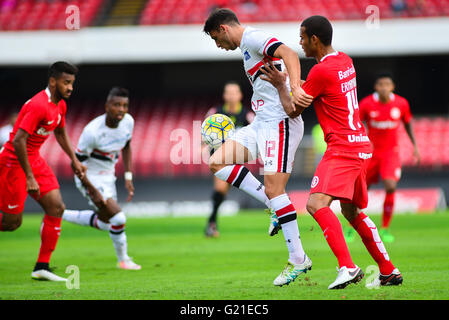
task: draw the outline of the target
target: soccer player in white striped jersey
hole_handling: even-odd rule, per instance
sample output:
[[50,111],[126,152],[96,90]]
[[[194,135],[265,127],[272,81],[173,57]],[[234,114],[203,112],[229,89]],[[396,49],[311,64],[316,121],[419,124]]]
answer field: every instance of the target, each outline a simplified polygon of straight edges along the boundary
[[125,169],[125,186],[128,192],[128,197],[127,201],[131,201],[134,194],[134,187],[132,182],[131,161],[132,156],[130,143],[134,126],[134,119],[128,114],[129,94],[127,88],[113,87],[108,95],[105,108],[106,112],[88,123],[81,134],[76,151],[77,158],[88,168],[85,178],[81,180],[75,176],[75,183],[82,195],[87,198],[94,210],[64,210],[63,219],[73,223],[98,229],[108,231],[116,252],[118,262],[117,268],[128,270],[140,270],[141,266],[134,263],[127,253],[127,238],[125,232],[126,217],[117,202],[115,167],[121,151]]
[[[285,110],[280,100],[277,89],[268,82],[260,78],[261,69],[266,61],[272,61],[275,67],[288,74],[289,88],[296,105],[307,107],[312,101],[312,97],[304,93],[300,86],[300,63],[296,53],[280,41],[255,28],[242,26],[234,13],[228,9],[217,9],[210,14],[202,30],[214,40],[218,48],[229,50],[240,48],[243,58],[244,69],[253,87],[252,108],[256,115],[252,123],[242,128],[216,151],[210,159],[209,166],[212,172],[219,178],[246,192],[263,203],[275,213],[283,232],[289,253],[289,257],[286,267],[272,284],[279,286],[288,284],[296,279],[298,275],[311,269],[312,262],[304,251],[299,234],[296,211],[285,190],[286,185],[291,174],[295,153],[303,135],[304,125],[301,116],[292,103],[290,110]],[[243,164],[257,158],[259,153],[264,165],[264,184],[260,183]]]

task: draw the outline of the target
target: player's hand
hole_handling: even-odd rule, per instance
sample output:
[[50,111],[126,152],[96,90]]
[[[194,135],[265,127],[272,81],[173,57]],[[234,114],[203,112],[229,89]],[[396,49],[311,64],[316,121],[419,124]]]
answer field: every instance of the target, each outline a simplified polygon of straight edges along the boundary
[[287,74],[279,71],[278,69],[274,67],[273,63],[269,60],[267,64],[266,62],[259,70],[264,74],[259,77],[263,80],[270,82],[275,88],[279,88],[285,85],[286,80],[287,78]]
[[38,198],[40,197],[40,188],[34,176],[30,176],[32,177],[27,177],[26,185],[27,187],[27,193],[33,194],[35,194],[37,199]]
[[72,161],[71,166],[73,171],[77,177],[82,181],[85,176],[85,174],[87,170],[87,167],[82,164],[81,163],[79,160],[76,159]]
[[415,161],[415,165],[419,165],[421,161],[421,157],[417,147],[414,148],[413,156]]
[[128,191],[128,195],[127,202],[130,202],[132,199],[134,195],[134,188],[132,180],[125,180],[125,187]]
[[313,97],[307,94],[301,87],[296,87],[298,88],[292,88],[292,98],[293,102],[297,107],[306,108],[312,103],[313,99]]

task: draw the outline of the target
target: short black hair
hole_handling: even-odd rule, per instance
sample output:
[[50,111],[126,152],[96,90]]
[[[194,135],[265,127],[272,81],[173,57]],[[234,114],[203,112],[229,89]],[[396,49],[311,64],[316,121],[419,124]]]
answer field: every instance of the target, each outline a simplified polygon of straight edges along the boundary
[[394,83],[394,79],[392,73],[387,71],[382,71],[378,73],[377,73],[375,77],[375,83],[377,83],[377,81],[383,78],[388,78],[392,80]]
[[54,63],[50,66],[48,73],[48,79],[51,77],[57,79],[64,73],[75,75],[78,73],[78,68],[75,66],[69,63],[63,61],[59,61]]
[[240,23],[236,15],[232,10],[225,8],[218,8],[211,12],[204,25],[203,30],[205,33],[209,35],[211,31],[218,31],[221,24],[240,24]]
[[107,97],[107,101],[111,100],[114,97],[124,97],[129,98],[129,90],[125,88],[116,86],[111,89]]
[[314,35],[319,38],[320,41],[326,46],[331,45],[332,41],[333,29],[331,24],[327,18],[323,16],[316,15],[309,17],[302,22],[301,27],[305,27],[305,32],[310,39]]

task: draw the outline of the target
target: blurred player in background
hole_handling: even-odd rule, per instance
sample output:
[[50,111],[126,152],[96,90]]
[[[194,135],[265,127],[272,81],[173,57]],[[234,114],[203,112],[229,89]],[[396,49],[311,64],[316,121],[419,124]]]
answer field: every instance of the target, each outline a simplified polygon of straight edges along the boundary
[[51,272],[49,265],[50,258],[59,238],[61,229],[61,217],[65,208],[61,195],[58,182],[51,169],[38,152],[53,130],[58,143],[71,160],[71,165],[74,173],[83,180],[86,169],[77,159],[70,140],[65,129],[65,118],[67,106],[65,100],[71,96],[76,75],[78,71],[76,67],[65,62],[56,62],[49,68],[48,87],[35,95],[23,105],[9,139],[0,153],[0,181],[2,188],[0,195],[0,231],[13,231],[20,227],[26,198],[28,193],[38,202],[45,212],[41,228],[41,244],[38,258],[31,276],[36,280],[66,281],[66,279],[58,276]]
[[134,118],[128,113],[129,93],[127,89],[114,86],[108,94],[105,107],[106,112],[88,123],[81,133],[76,151],[76,156],[87,168],[86,176],[82,179],[75,177],[76,185],[82,195],[86,197],[94,210],[64,210],[63,220],[84,226],[89,226],[101,230],[108,231],[113,243],[118,261],[117,268],[129,270],[140,270],[141,266],[134,263],[127,253],[127,238],[125,232],[126,217],[117,202],[115,166],[118,161],[120,152],[122,152],[125,174],[125,186],[128,192],[127,201],[131,201],[134,194],[134,188],[132,180],[131,162],[132,158],[131,147],[131,141],[134,124]]
[[[207,113],[206,117],[216,113],[224,114],[232,120],[237,130],[249,124],[254,119],[254,115],[251,111],[247,111],[243,106],[241,101],[243,97],[240,86],[237,82],[232,81],[225,84],[223,92],[223,98],[224,104],[218,107],[211,108]],[[231,186],[228,182],[221,180],[215,176],[213,177],[214,183],[214,191],[212,195],[213,208],[206,227],[205,234],[208,237],[218,237],[219,235],[217,224],[217,213],[219,207],[224,200]],[[210,150],[213,155],[214,149]]]
[[[318,63],[313,66],[302,86],[305,92],[314,97],[314,107],[327,143],[327,149],[315,172],[306,208],[320,226],[327,242],[339,262],[339,271],[336,280],[327,288],[332,289],[341,289],[352,283],[360,281],[364,275],[361,269],[352,261],[339,220],[330,207],[333,200],[340,199],[342,213],[357,231],[370,254],[379,265],[380,274],[370,286],[389,285],[397,285],[402,283],[402,277],[398,269],[394,267],[380,238],[375,224],[360,210],[367,207],[368,199],[366,180],[366,172],[367,160],[371,157],[372,147],[359,118],[356,91],[356,72],[351,58],[345,54],[334,50],[331,44],[333,29],[327,18],[320,16],[311,16],[302,22],[300,30],[300,43],[307,57],[314,57]],[[264,72],[268,78],[278,89],[282,102],[288,107],[292,102],[283,78],[283,74],[271,66],[267,66]]]
[[[274,235],[282,228],[289,254],[289,258],[285,268],[272,283],[278,286],[288,284],[296,279],[298,275],[311,269],[312,262],[303,250],[298,228],[296,211],[287,194],[285,188],[291,173],[295,153],[303,135],[304,125],[301,117],[293,105],[286,109],[282,106],[277,89],[259,77],[263,74],[260,70],[265,61],[274,61],[275,67],[282,71],[288,71],[289,83],[293,97],[299,104],[309,105],[313,98],[305,94],[300,86],[300,65],[297,54],[282,42],[258,29],[242,26],[234,13],[228,9],[219,9],[212,12],[205,23],[203,31],[214,40],[218,48],[233,50],[240,48],[243,58],[244,69],[253,87],[252,108],[256,115],[252,123],[242,128],[231,138],[226,141],[210,158],[209,167],[216,177],[244,191],[263,203],[273,211],[269,234]],[[254,177],[248,169],[241,164],[257,159],[259,153],[264,164],[264,184]]]
[[2,146],[9,140],[11,131],[12,131],[18,116],[18,113],[13,113],[9,116],[8,120],[8,124],[0,128],[0,147]]
[[[368,128],[368,136],[374,147],[373,156],[370,160],[367,171],[367,185],[369,186],[378,182],[380,176],[384,185],[386,194],[383,208],[382,223],[382,227],[379,231],[380,236],[384,242],[394,242],[394,237],[388,230],[392,218],[394,207],[396,186],[401,176],[401,167],[399,139],[399,131],[400,125],[402,122],[414,148],[413,155],[417,165],[420,161],[420,154],[416,142],[411,124],[412,116],[408,101],[404,98],[394,93],[395,86],[391,74],[382,74],[377,77],[374,87],[375,92],[361,100],[360,105],[360,119],[365,122]],[[350,239],[353,233],[351,228],[347,235]]]

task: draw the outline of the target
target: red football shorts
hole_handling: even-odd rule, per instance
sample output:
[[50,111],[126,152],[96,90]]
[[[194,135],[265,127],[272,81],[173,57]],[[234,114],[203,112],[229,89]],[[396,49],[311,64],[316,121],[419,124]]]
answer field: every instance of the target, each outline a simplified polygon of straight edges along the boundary
[[[26,176],[21,166],[16,163],[12,163],[7,156],[0,156],[0,183],[1,187],[0,196],[0,211],[11,214],[18,214],[23,212],[26,198],[28,194],[26,188]],[[52,170],[41,156],[29,160],[30,162],[34,176],[40,188],[40,197],[55,189],[59,189],[59,184]],[[36,194],[32,193],[33,198],[38,201]]]
[[352,203],[361,209],[367,208],[368,202],[368,196],[366,180],[367,159],[371,154],[348,153],[333,151],[326,151],[316,170],[312,181],[310,194],[321,193],[329,195],[339,200],[344,203]]
[[382,180],[389,179],[395,180],[396,182],[400,180],[401,174],[401,165],[400,156],[398,152],[394,151],[389,152],[373,153],[373,157],[368,161],[367,178],[367,184],[369,185],[377,183],[379,180],[379,175]]

